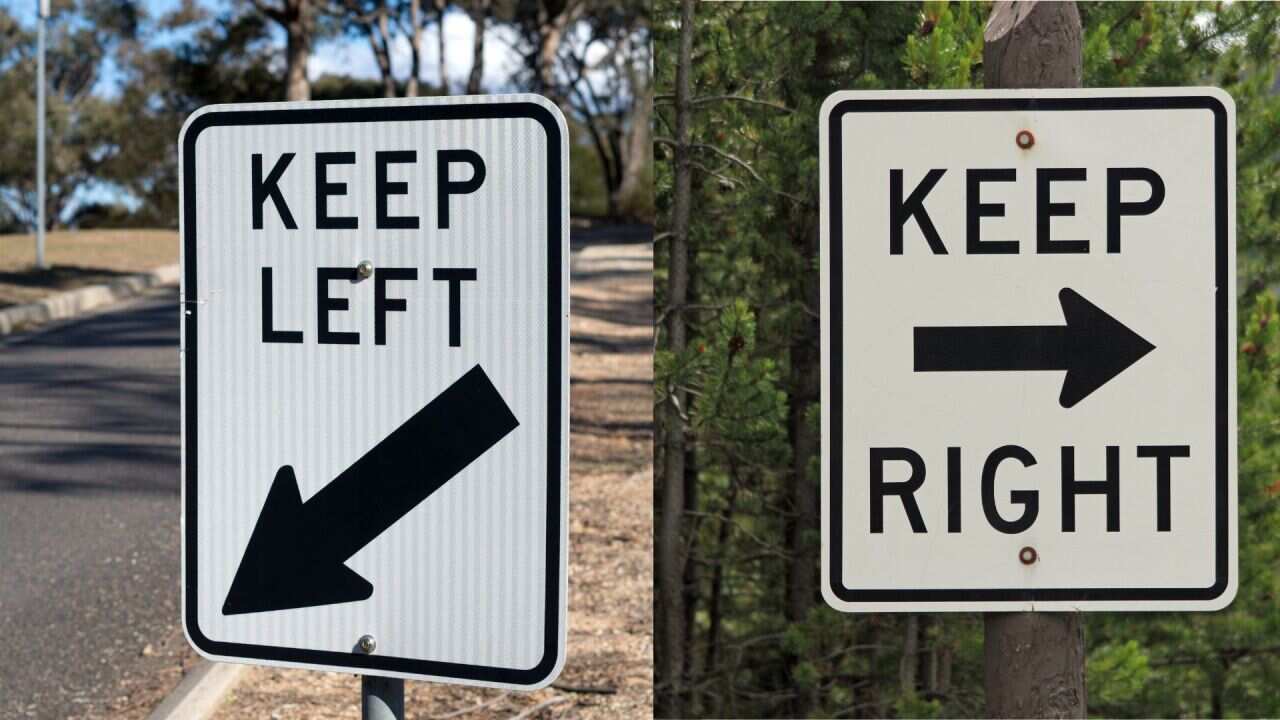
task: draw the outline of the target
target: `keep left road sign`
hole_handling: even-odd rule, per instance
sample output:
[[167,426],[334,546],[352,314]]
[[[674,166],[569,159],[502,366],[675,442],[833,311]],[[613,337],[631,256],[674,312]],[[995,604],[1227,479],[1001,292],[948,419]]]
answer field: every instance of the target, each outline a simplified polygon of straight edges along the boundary
[[208,658],[530,689],[550,683],[563,664],[566,621],[568,355],[567,137],[560,111],[539,96],[516,95],[485,98],[213,106],[192,115],[181,134],[184,580],[184,627],[192,644]]

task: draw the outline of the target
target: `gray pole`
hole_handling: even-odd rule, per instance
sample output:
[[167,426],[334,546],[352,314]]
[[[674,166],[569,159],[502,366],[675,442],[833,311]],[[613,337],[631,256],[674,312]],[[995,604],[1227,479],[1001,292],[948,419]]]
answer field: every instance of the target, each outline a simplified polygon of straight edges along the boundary
[[38,19],[37,114],[37,217],[36,240],[36,268],[45,270],[45,231],[46,221],[45,214],[46,200],[45,123],[46,86],[45,71],[46,22],[49,12],[49,0],[37,0]]
[[362,720],[404,720],[404,683],[403,679],[361,675],[361,696]]
[[[986,714],[992,718],[1086,718],[1085,651],[1083,622],[1079,613],[1017,613],[985,613],[984,647]],[[1078,87],[1082,85],[1082,28],[1075,2],[1001,2],[994,3],[984,37],[984,80],[987,88],[1041,88]],[[1033,144],[1025,152],[1035,152]],[[1011,135],[1010,145],[1018,141]]]

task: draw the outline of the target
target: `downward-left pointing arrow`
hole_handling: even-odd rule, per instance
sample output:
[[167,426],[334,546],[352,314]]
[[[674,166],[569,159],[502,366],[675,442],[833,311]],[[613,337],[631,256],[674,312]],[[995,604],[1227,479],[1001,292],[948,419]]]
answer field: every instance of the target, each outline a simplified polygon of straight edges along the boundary
[[346,561],[518,426],[518,421],[478,364],[303,504],[292,465],[282,466],[277,472],[223,606],[223,615],[232,615],[366,600],[373,592],[373,585],[345,565]]

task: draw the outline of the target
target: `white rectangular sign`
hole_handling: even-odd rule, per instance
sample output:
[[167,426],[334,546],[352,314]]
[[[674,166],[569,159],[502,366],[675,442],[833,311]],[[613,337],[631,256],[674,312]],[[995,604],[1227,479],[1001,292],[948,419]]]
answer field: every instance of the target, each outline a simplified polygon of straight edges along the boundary
[[1234,176],[1234,107],[1229,95],[1211,88],[1139,90],[838,92],[825,102],[820,117],[821,168],[823,592],[829,604],[844,611],[1213,610],[1230,604],[1237,587]]
[[498,97],[213,106],[193,114],[181,134],[184,580],[184,625],[190,641],[205,657],[492,686],[535,688],[551,682],[563,664],[566,621],[568,428],[567,133],[557,107],[535,95]]

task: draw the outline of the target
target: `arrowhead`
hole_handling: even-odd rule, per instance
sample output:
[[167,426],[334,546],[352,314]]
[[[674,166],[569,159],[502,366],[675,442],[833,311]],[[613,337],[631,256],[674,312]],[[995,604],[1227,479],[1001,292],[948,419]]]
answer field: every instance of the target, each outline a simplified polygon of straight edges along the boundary
[[1063,288],[1058,295],[1067,324],[1066,361],[1067,370],[1060,396],[1060,405],[1066,409],[1073,406],[1153,350],[1156,347],[1126,326],[1069,288]]
[[327,557],[317,535],[326,529],[309,527],[293,468],[285,465],[277,472],[223,606],[223,615],[232,615],[364,600],[371,596],[373,588],[369,582],[343,564],[344,558]]

